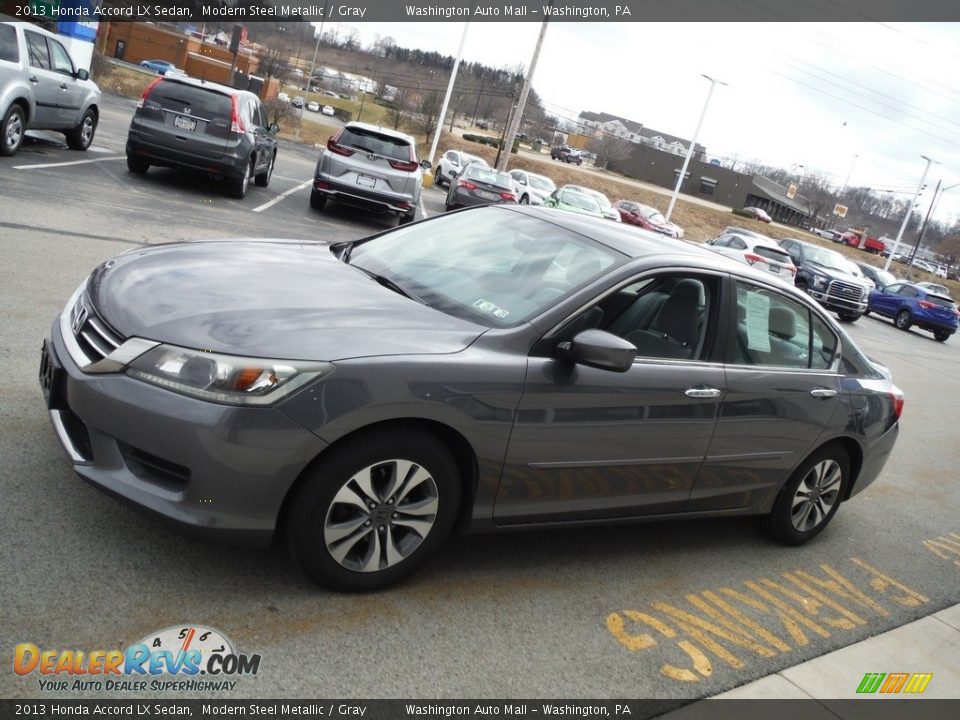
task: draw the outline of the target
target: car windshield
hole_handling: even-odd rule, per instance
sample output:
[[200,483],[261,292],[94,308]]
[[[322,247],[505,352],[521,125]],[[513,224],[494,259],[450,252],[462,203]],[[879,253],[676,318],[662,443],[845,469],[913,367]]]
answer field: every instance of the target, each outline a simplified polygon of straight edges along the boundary
[[454,213],[402,228],[359,243],[347,255],[348,262],[389,281],[429,306],[448,314],[490,327],[512,327],[541,313],[571,293],[574,289],[599,276],[614,265],[626,260],[625,256],[584,236],[543,220],[504,210],[485,209]]
[[825,267],[837,270],[846,274],[851,274],[849,263],[842,255],[834,251],[810,245],[806,249],[807,260]]
[[595,213],[600,213],[601,209],[599,203],[592,196],[569,190],[561,192],[559,199],[562,203],[584,210]]
[[594,191],[588,191],[589,195],[594,198],[599,204],[601,208],[606,209],[611,208],[612,206],[609,200],[606,196],[601,193]]
[[533,175],[528,175],[528,179],[529,185],[536,189],[551,192],[556,188],[555,184],[549,179],[544,177]]
[[463,165],[474,164],[478,164],[484,167],[489,167],[488,163],[482,158],[475,156],[463,154],[462,161]]
[[877,269],[875,272],[878,279],[883,286],[887,286],[896,282],[896,277],[892,274],[886,271]]

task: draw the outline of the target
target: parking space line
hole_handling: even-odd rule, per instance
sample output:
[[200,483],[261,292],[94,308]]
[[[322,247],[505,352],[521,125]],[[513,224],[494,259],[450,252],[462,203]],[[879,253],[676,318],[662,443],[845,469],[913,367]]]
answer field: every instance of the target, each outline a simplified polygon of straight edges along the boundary
[[294,187],[282,193],[273,199],[257,207],[252,209],[252,212],[260,212],[273,206],[286,197],[296,192],[309,186],[313,181],[311,178]]
[[422,193],[418,201],[420,206],[421,216],[428,219],[429,215],[426,211],[425,207],[423,203]]
[[25,170],[49,168],[61,167],[86,164],[98,162],[117,160],[121,160],[125,159],[126,155],[120,155],[116,156],[97,158],[82,160],[63,162],[13,166],[13,169],[20,170]]

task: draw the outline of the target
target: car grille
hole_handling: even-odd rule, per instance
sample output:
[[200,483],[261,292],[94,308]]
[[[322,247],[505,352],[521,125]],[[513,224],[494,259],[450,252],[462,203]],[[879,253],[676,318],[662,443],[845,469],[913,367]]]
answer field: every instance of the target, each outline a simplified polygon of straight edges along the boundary
[[865,292],[864,288],[856,284],[833,280],[829,283],[827,289],[827,294],[830,296],[855,302],[859,302],[863,299]]
[[108,327],[104,321],[97,316],[90,305],[86,293],[82,293],[75,304],[70,313],[70,327],[81,352],[86,356],[88,362],[84,366],[92,364],[106,357],[123,343],[124,339]]

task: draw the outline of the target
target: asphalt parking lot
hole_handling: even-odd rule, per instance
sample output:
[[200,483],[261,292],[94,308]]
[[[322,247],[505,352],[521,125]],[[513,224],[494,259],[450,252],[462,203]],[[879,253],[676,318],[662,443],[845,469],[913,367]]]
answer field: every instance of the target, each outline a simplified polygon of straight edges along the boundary
[[[76,479],[50,427],[36,376],[41,342],[71,292],[99,262],[139,244],[224,237],[355,239],[397,224],[396,220],[333,207],[319,213],[308,207],[309,184],[318,151],[283,143],[269,188],[252,188],[244,200],[233,200],[208,180],[154,168],[143,178],[127,172],[122,151],[133,102],[108,97],[97,137],[88,153],[71,152],[52,134],[27,143],[16,157],[0,159],[0,292],[5,310],[0,345],[7,377],[0,391],[0,494],[3,516],[0,533],[0,638],[47,648],[120,649],[158,629],[189,623],[219,628],[244,652],[262,655],[259,675],[241,678],[228,697],[493,697],[696,698],[717,693],[960,602],[960,490],[956,482],[960,453],[960,337],[938,344],[924,331],[900,332],[888,321],[868,317],[847,328],[863,349],[890,368],[907,398],[898,445],[880,480],[848,504],[818,539],[800,549],[775,546],[750,519],[677,522],[453,539],[436,561],[395,589],[365,596],[334,595],[310,585],[280,549],[252,551],[186,540]],[[36,677],[18,677],[0,672],[0,697],[44,697]],[[443,193],[425,190],[421,216],[442,211]],[[72,688],[57,697],[104,694]],[[853,686],[869,668],[850,668]]]

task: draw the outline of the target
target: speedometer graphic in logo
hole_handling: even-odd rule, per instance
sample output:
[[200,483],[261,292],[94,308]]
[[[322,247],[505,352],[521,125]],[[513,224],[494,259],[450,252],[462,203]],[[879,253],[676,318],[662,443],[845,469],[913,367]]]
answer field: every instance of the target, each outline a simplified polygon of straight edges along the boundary
[[166,651],[171,652],[173,656],[192,651],[198,651],[202,660],[196,664],[201,667],[205,667],[211,655],[235,655],[233,643],[222,633],[216,629],[200,625],[183,624],[172,626],[150,634],[141,639],[138,643],[146,646],[151,653]]

